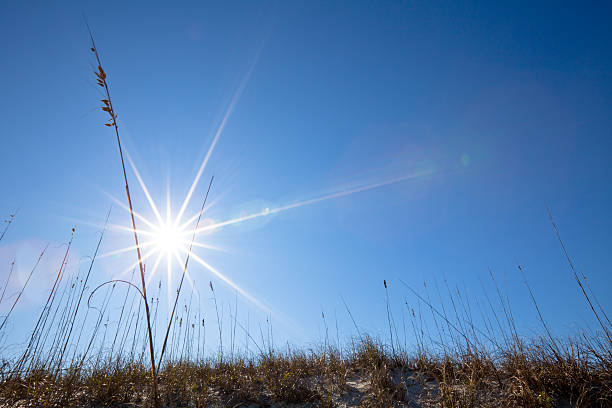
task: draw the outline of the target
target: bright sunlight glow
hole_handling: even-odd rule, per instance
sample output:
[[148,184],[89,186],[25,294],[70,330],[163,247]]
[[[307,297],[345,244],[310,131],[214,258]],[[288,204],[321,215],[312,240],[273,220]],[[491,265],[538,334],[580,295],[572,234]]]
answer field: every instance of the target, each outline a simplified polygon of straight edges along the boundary
[[[166,201],[166,214],[165,221],[129,153],[125,152],[129,163],[153,212],[152,217],[146,217],[141,213],[134,211],[135,216],[141,228],[135,229],[116,225],[112,227],[132,234],[137,233],[141,240],[138,245],[123,248],[103,254],[99,257],[112,256],[140,249],[142,256],[116,277],[121,278],[135,268],[142,262],[147,266],[147,285],[155,278],[159,268],[165,264],[167,283],[168,310],[170,310],[173,294],[170,287],[174,268],[178,267],[191,287],[195,289],[188,268],[189,259],[193,259],[198,264],[254,304],[267,313],[272,313],[268,308],[193,251],[194,247],[212,250],[220,250],[215,246],[198,242],[197,238],[202,234],[213,232],[219,228],[278,213],[323,201],[337,198],[428,175],[432,171],[422,171],[356,187],[340,189],[321,196],[273,208],[265,208],[261,211],[224,221],[210,223],[202,220],[204,225],[200,225],[201,216],[204,212],[207,195],[203,199],[202,209],[198,212],[187,215],[187,221],[183,219],[211,155],[239,98],[248,82],[256,61],[257,56],[235,93],[216,132],[212,142],[182,203],[177,214],[173,215],[170,206],[170,195],[168,190]],[[113,198],[123,209],[130,210],[127,206],[117,199]]]
[[175,256],[172,254],[179,252],[184,246],[188,245],[186,241],[187,237],[187,232],[178,228],[172,223],[167,223],[165,222],[152,231],[152,239],[155,250],[168,256]]

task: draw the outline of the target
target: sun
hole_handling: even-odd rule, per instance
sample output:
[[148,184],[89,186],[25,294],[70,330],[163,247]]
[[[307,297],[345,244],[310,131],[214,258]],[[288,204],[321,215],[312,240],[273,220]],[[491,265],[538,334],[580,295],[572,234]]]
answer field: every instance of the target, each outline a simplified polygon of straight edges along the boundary
[[173,257],[177,254],[182,252],[182,251],[188,244],[186,239],[187,231],[178,227],[171,222],[163,222],[151,231],[151,239],[154,250],[160,254]]

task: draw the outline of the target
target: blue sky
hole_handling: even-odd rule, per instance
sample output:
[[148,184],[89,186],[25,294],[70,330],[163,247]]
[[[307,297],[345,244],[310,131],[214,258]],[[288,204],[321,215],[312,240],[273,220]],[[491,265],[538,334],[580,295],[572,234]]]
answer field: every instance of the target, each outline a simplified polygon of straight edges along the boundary
[[[4,6],[0,19],[2,142],[0,214],[4,217],[19,209],[17,218],[0,245],[0,276],[4,283],[13,257],[18,271],[9,286],[14,294],[45,242],[53,247],[16,313],[14,342],[21,342],[29,317],[33,319],[73,227],[77,227],[70,267],[76,272],[83,257],[91,255],[107,212],[112,205],[111,223],[128,226],[129,217],[109,196],[125,201],[117,147],[99,106],[83,13],[92,27],[110,83],[124,144],[155,200],[164,208],[168,185],[173,208],[179,208],[227,112],[227,119],[187,211],[192,214],[199,209],[210,176],[215,175],[210,200],[217,200],[206,216],[215,222],[379,184],[385,185],[309,204],[223,228],[201,236],[201,242],[221,247],[225,251],[200,250],[196,253],[268,307],[279,339],[301,344],[322,341],[321,311],[338,318],[340,336],[349,337],[354,330],[341,299],[346,300],[361,329],[383,337],[387,328],[383,279],[388,281],[392,307],[397,320],[415,300],[399,280],[421,289],[424,281],[456,284],[476,300],[491,268],[507,290],[521,326],[527,331],[541,330],[516,265],[522,265],[546,319],[559,335],[594,323],[568,268],[545,211],[549,206],[577,268],[585,273],[604,308],[610,309],[612,208],[610,151],[612,147],[612,36],[609,29],[610,9],[598,4],[467,2],[348,2],[186,2],[178,6],[162,2],[16,2]],[[212,280],[222,304],[233,304],[236,292],[194,262],[190,267],[205,313],[213,313],[207,283]],[[101,259],[94,269],[96,283],[109,279],[136,259],[132,252]],[[101,245],[104,254],[132,244],[127,233],[110,229]],[[131,169],[129,175],[137,210],[150,219],[154,216]],[[239,316],[265,320],[263,312],[240,296]]]

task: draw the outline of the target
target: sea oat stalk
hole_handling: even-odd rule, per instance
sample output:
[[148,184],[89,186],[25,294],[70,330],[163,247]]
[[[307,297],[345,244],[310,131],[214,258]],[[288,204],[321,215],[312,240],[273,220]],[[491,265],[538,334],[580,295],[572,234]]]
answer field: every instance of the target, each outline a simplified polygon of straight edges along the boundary
[[102,110],[108,114],[109,118],[106,126],[114,128],[117,143],[121,161],[123,175],[125,184],[125,188],[133,230],[136,250],[141,279],[142,291],[145,308],[148,334],[153,388],[154,406],[158,408],[157,375],[155,365],[155,357],[152,332],[151,327],[149,307],[146,293],[145,270],[141,254],[134,214],[122,149],[117,123],[117,115],[113,107],[107,80],[107,76],[102,67],[98,51],[96,46],[90,29],[91,49],[95,56],[97,64],[97,71],[95,71],[98,85],[103,88],[106,98],[102,99],[103,105]]

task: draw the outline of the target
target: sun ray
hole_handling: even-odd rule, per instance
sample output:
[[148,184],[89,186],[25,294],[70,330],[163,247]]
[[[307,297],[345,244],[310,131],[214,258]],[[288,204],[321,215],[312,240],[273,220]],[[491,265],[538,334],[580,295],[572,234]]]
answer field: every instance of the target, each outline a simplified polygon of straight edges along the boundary
[[178,225],[190,201],[194,191],[198,183],[214,149],[226,125],[228,120],[231,115],[249,80],[256,64],[261,50],[261,47],[257,53],[248,70],[234,94],[218,128],[213,138],[213,140],[203,160],[191,186],[182,204],[175,220]]
[[265,208],[259,212],[239,217],[229,220],[202,227],[197,229],[195,233],[200,233],[217,229],[226,226],[242,222],[260,217],[266,216],[316,203],[357,193],[404,181],[430,174],[430,172],[423,171],[395,178],[346,190],[339,191],[314,198],[298,202],[275,208]]
[[[185,269],[185,276],[192,290],[195,290],[197,293],[197,290],[190,276],[189,270]],[[183,262],[180,257],[178,253],[175,252],[174,255],[179,265],[183,265],[182,262]],[[193,253],[187,251],[190,257],[193,256]]]
[[197,212],[177,228],[181,229],[185,229],[191,224],[199,217],[204,213],[208,211],[212,206],[213,205],[209,205],[204,207],[204,208]]
[[158,268],[159,264],[163,258],[163,254],[159,253],[154,263],[153,267],[150,272],[148,277],[147,278],[146,285],[148,286],[149,284],[153,279],[155,275]]
[[127,150],[125,153],[129,163],[143,191],[155,215],[160,223],[163,222],[161,215],[157,208],[154,201],[151,196],[140,174],[132,160]]
[[[97,254],[97,258],[104,258],[115,255],[135,250],[137,248],[136,245],[133,245],[128,247],[108,252],[98,255]],[[147,242],[145,243],[139,244],[140,249],[153,245],[153,243],[151,242]]]
[[168,312],[170,311],[171,301],[171,293],[170,289],[171,277],[171,262],[170,257],[166,256],[167,266],[167,294],[168,308]]
[[227,249],[207,244],[205,244],[197,242],[194,241],[192,244],[194,246],[206,249],[222,252],[229,252]]
[[186,228],[205,212],[209,212],[211,208],[213,208],[223,197],[227,192],[227,191],[219,194],[208,204],[202,209],[201,210],[197,212],[186,221],[177,228],[181,229],[185,229]]
[[170,223],[171,217],[171,206],[170,191],[170,187],[168,182],[166,189],[166,223]]
[[[197,255],[191,251],[190,257],[203,266],[220,279],[233,289],[235,290],[252,303],[267,313],[272,313],[272,311],[258,300],[241,288],[235,283],[220,272]],[[187,252],[186,250],[183,251]]]
[[[134,232],[134,229],[130,227],[126,227],[121,225],[115,224],[109,224],[109,229],[118,230],[124,231],[132,233]],[[154,231],[150,231],[141,229],[136,229],[137,234],[141,235],[150,236],[155,236],[156,234],[155,230],[159,229],[157,228],[159,227],[155,226]]]
[[[151,228],[155,228],[155,225],[148,220],[143,216],[137,212],[138,211],[133,210],[134,215],[141,221]],[[113,196],[111,194],[104,192],[104,194],[108,196],[108,197],[122,208],[129,212],[129,207]]]
[[[135,268],[139,266],[139,262],[138,260],[131,264],[131,265],[120,272],[115,276],[114,275],[114,279],[121,279],[130,271]],[[155,250],[151,250],[146,253],[142,254],[140,262],[144,263],[151,256],[157,252]]]

